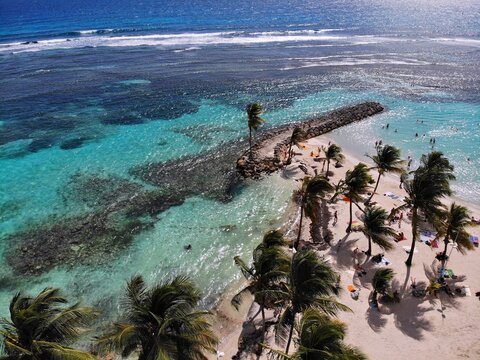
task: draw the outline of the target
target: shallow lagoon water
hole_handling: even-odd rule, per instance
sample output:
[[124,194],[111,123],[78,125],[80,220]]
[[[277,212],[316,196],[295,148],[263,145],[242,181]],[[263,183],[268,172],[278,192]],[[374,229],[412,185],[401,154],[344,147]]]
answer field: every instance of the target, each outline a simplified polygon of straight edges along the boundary
[[[204,306],[211,306],[222,291],[240,275],[231,258],[238,254],[248,259],[251,251],[266,230],[282,225],[294,186],[277,175],[240,187],[230,202],[219,202],[196,195],[156,216],[153,227],[135,236],[129,247],[107,264],[56,268],[38,276],[23,277],[13,274],[4,257],[11,246],[9,235],[37,223],[46,222],[52,216],[64,217],[93,211],[86,203],[64,199],[71,177],[79,173],[105,177],[120,177],[148,189],[154,188],[131,175],[131,169],[139,165],[194,156],[246,137],[244,105],[253,100],[265,104],[266,128],[302,119],[364,100],[376,100],[388,107],[388,112],[333,132],[332,137],[348,150],[362,154],[372,151],[375,140],[396,145],[415,159],[431,149],[429,139],[435,136],[437,149],[443,151],[454,162],[458,180],[453,186],[460,198],[479,203],[480,199],[479,146],[480,96],[478,2],[455,4],[445,1],[376,2],[367,0],[346,6],[344,1],[295,3],[283,1],[255,3],[256,12],[253,18],[248,0],[232,10],[230,2],[218,0],[192,4],[172,0],[162,4],[146,0],[132,12],[128,2],[120,1],[112,8],[107,1],[78,3],[73,12],[63,2],[48,9],[25,1],[6,1],[0,14],[0,94],[3,101],[0,116],[0,281],[0,302],[5,305],[16,290],[37,291],[46,286],[58,286],[114,315],[124,282],[138,272],[152,282],[184,271],[193,277],[205,292]],[[184,244],[193,244],[190,252],[184,251]]]

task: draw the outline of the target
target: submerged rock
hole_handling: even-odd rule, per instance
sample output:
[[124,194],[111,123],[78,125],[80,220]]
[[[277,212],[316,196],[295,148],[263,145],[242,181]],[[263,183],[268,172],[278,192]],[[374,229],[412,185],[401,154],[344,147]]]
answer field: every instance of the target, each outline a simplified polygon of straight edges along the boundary
[[131,170],[131,174],[153,185],[172,193],[204,196],[208,198],[220,201],[228,201],[232,199],[234,189],[240,179],[235,170],[235,161],[239,154],[240,150],[245,144],[245,142],[238,141],[224,144],[206,153],[193,157],[188,157],[161,163],[154,163],[136,167]]
[[90,207],[94,213],[65,218],[53,217],[41,223],[31,224],[26,229],[22,229],[8,238],[8,263],[17,275],[36,275],[47,271],[56,266],[70,267],[80,264],[97,264],[107,262],[115,258],[119,252],[128,247],[136,234],[153,226],[154,216],[163,211],[183,203],[188,194],[177,192],[166,192],[162,190],[147,190],[141,185],[121,178],[84,174],[75,174],[61,193],[67,205],[80,202]]
[[63,150],[68,150],[77,148],[81,147],[86,140],[88,140],[87,138],[79,137],[81,138],[77,138],[66,140],[60,144],[60,148]]
[[58,265],[67,266],[92,263],[96,264],[113,260],[116,253],[130,244],[134,235],[151,226],[151,223],[123,218],[115,218],[114,214],[97,213],[90,215],[79,216],[61,220],[52,218],[51,224],[34,224],[26,231],[13,235],[8,239],[10,243],[15,244],[8,252],[7,261],[16,274],[24,275],[36,275],[49,270]]
[[49,148],[53,146],[55,142],[53,139],[49,138],[39,138],[41,139],[36,139],[31,142],[27,147],[27,151],[34,153],[39,151],[43,149]]

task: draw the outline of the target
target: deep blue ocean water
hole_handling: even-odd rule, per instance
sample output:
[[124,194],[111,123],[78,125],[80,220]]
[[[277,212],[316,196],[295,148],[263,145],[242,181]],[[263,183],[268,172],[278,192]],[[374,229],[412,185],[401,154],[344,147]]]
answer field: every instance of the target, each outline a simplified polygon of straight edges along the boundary
[[[4,305],[17,289],[36,291],[48,285],[65,288],[75,297],[84,298],[110,312],[117,307],[119,294],[126,279],[138,272],[151,281],[185,271],[205,289],[205,304],[210,305],[239,274],[232,261],[234,255],[248,256],[264,231],[282,224],[293,188],[278,175],[237,188],[229,202],[193,193],[181,204],[148,219],[151,227],[133,235],[133,240],[121,251],[112,250],[107,261],[79,261],[74,267],[60,264],[36,275],[23,276],[10,265],[25,239],[15,234],[57,224],[67,218],[104,210],[119,198],[106,191],[104,202],[92,203],[81,197],[91,189],[72,190],[72,183],[88,177],[111,180],[107,187],[121,179],[145,192],[156,187],[133,175],[131,170],[142,165],[191,157],[211,151],[222,152],[229,142],[246,137],[244,106],[252,100],[264,103],[267,128],[365,100],[381,101],[390,111],[371,119],[336,131],[332,136],[342,145],[361,154],[372,150],[373,143],[378,139],[401,146],[404,156],[418,157],[431,149],[429,139],[435,136],[437,149],[444,151],[455,164],[458,180],[454,186],[457,196],[480,204],[480,1],[290,1],[138,1],[22,1],[1,0],[0,5],[0,222],[0,302]],[[87,250],[73,244],[71,251],[89,255]],[[192,252],[184,252],[183,245],[193,244]],[[50,252],[58,250],[49,242]],[[389,130],[381,129],[388,122]]]

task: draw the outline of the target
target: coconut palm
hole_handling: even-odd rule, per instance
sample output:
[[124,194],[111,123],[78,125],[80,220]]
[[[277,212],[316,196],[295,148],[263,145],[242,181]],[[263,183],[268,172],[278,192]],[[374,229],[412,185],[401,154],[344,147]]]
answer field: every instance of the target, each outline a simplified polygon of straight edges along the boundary
[[250,103],[252,104],[248,104],[246,109],[248,118],[249,138],[250,159],[251,157],[252,159],[252,130],[258,130],[258,128],[266,121],[260,116],[263,112],[262,106],[258,103]]
[[99,349],[119,351],[126,357],[137,350],[139,360],[174,359],[207,359],[203,352],[216,352],[217,339],[212,330],[207,318],[208,312],[198,310],[197,305],[201,297],[200,292],[187,277],[181,276],[154,286],[149,289],[141,276],[135,276],[127,284],[125,301],[123,305],[124,322],[113,324],[111,331],[96,340]]
[[291,137],[289,141],[289,146],[287,160],[287,164],[291,164],[292,151],[292,147],[295,143],[296,146],[300,142],[306,139],[307,135],[305,131],[301,128],[297,127],[295,127],[292,133]]
[[262,243],[257,246],[253,253],[253,264],[249,266],[238,256],[234,257],[235,264],[240,267],[243,275],[248,281],[248,285],[237,293],[231,300],[232,305],[238,309],[244,296],[248,293],[252,294],[259,305],[262,317],[263,334],[266,330],[265,321],[265,309],[276,307],[282,296],[282,291],[280,287],[280,282],[285,280],[287,276],[290,264],[290,259],[281,247],[288,244],[280,230],[269,231],[265,236]]
[[312,178],[308,177],[304,177],[301,188],[298,192],[300,200],[300,217],[297,238],[294,244],[294,248],[297,249],[301,237],[303,218],[304,215],[310,218],[316,217],[316,212],[318,208],[316,204],[319,198],[323,198],[327,193],[333,191],[333,187],[325,177],[318,175]]
[[362,213],[361,220],[363,223],[361,230],[368,240],[368,250],[364,253],[367,255],[371,255],[372,245],[372,241],[386,251],[391,250],[393,247],[388,238],[396,235],[395,230],[387,225],[386,224],[388,216],[387,212],[383,208],[371,206],[367,206],[363,215]]
[[353,170],[348,170],[346,173],[345,178],[342,185],[343,187],[343,193],[349,200],[349,215],[350,213],[349,223],[347,229],[346,228],[347,233],[351,231],[351,229],[353,218],[353,213],[352,204],[355,203],[358,207],[358,202],[362,201],[362,195],[366,194],[370,188],[370,184],[373,180],[368,171],[369,171],[367,165],[360,163],[355,166]]
[[403,170],[404,161],[400,157],[400,149],[390,145],[383,146],[379,146],[376,148],[377,154],[372,156],[368,155],[367,156],[372,159],[375,165],[372,169],[378,170],[378,176],[375,187],[370,197],[366,203],[370,202],[377,190],[381,176],[388,172],[400,174],[405,171]]
[[337,162],[338,163],[343,163],[345,158],[343,154],[340,152],[342,151],[341,147],[335,144],[330,144],[327,148],[323,147],[322,148],[325,154],[324,160],[327,162],[326,177],[328,180],[330,162],[333,160]]
[[391,286],[391,282],[394,278],[395,274],[392,269],[388,268],[381,268],[376,271],[373,277],[372,282],[373,291],[372,300],[373,304],[378,308],[378,302],[377,298],[378,294],[386,295],[389,290]]
[[7,355],[6,359],[43,360],[57,359],[66,360],[96,360],[94,356],[86,352],[68,347],[86,332],[86,326],[90,324],[98,314],[94,308],[82,306],[78,303],[70,306],[64,306],[69,302],[62,295],[59,289],[46,288],[35,297],[30,297],[17,293],[10,302],[10,320],[2,319],[0,334],[3,350]]
[[434,171],[440,176],[450,181],[455,180],[455,177],[453,173],[454,167],[449,161],[443,154],[443,153],[438,151],[434,151],[426,155],[422,155],[420,162],[420,167],[427,171]]
[[450,241],[454,242],[457,246],[457,250],[464,254],[466,253],[466,250],[473,250],[474,248],[472,243],[470,240],[470,235],[465,228],[474,225],[471,221],[471,217],[467,208],[463,206],[452,203],[448,211],[444,214],[443,221],[440,221],[437,227],[438,232],[438,236],[444,236],[444,249],[442,255],[442,267],[444,267],[447,254],[447,248]]
[[410,207],[412,212],[412,242],[408,257],[406,261],[406,266],[411,266],[413,259],[413,255],[418,234],[419,211],[421,211],[430,222],[434,224],[437,223],[444,213],[445,207],[441,202],[441,198],[451,195],[450,184],[450,180],[454,179],[453,171],[453,167],[445,157],[440,152],[433,152],[427,155],[423,155],[421,159],[421,164],[418,169],[413,172],[413,179],[406,181],[404,188],[408,195],[405,200],[406,206]]
[[298,346],[296,352],[291,355],[275,350],[271,350],[271,355],[278,360],[315,360],[319,359],[326,360],[364,360],[368,358],[357,348],[346,345],[343,341],[346,335],[346,324],[338,320],[334,320],[315,308],[308,308],[304,313],[297,330],[299,335],[297,340]]
[[297,315],[309,308],[314,307],[326,314],[331,315],[335,315],[339,310],[344,311],[351,311],[348,307],[336,301],[332,295],[338,295],[339,291],[339,275],[327,264],[319,259],[315,252],[310,250],[301,250],[293,255],[288,281],[284,286],[285,300],[286,307],[280,318],[276,328],[276,340],[280,343],[287,340],[286,353],[288,354]]

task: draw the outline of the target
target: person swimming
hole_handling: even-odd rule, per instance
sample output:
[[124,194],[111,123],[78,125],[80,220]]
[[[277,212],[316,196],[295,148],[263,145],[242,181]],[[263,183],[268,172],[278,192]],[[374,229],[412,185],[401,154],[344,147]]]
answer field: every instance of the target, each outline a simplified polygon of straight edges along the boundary
[[192,245],[190,244],[186,245],[184,245],[184,249],[187,251],[190,251],[192,249]]

